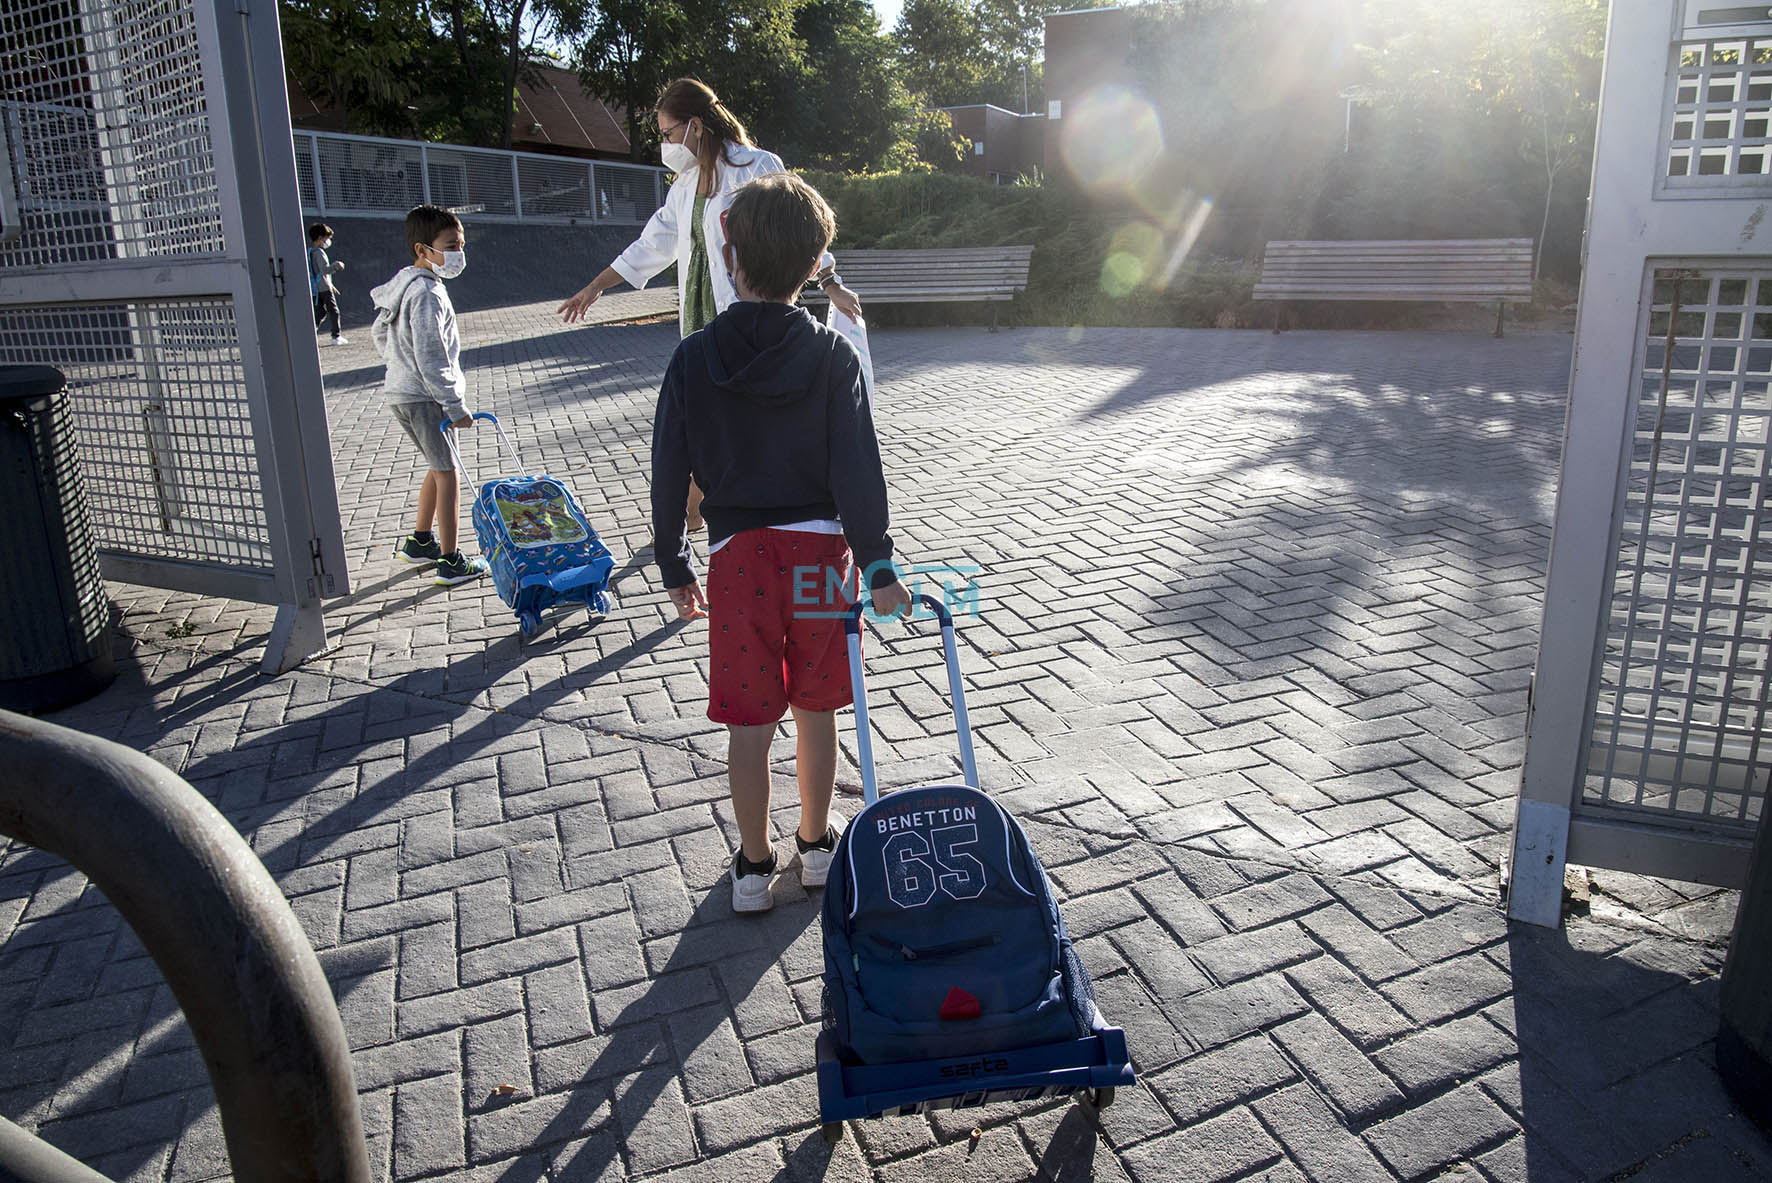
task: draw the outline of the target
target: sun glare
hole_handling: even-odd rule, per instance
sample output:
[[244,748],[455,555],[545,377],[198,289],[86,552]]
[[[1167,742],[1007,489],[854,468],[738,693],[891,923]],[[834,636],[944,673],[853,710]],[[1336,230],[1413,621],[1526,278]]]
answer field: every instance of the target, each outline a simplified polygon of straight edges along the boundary
[[1177,177],[1173,162],[1165,162],[1165,142],[1160,116],[1150,103],[1125,87],[1109,84],[1086,95],[1065,122],[1060,148],[1064,167],[1083,190],[1103,201],[1137,210],[1144,216],[1116,230],[1099,275],[1102,292],[1121,299],[1142,287],[1166,287],[1179,272],[1213,212],[1212,198],[1189,190]]
[[1164,143],[1160,120],[1154,106],[1125,87],[1112,85],[1093,90],[1078,103],[1074,114],[1067,113],[1061,139],[1061,151],[1066,169],[1087,191],[1100,195],[1129,191],[1162,156]]

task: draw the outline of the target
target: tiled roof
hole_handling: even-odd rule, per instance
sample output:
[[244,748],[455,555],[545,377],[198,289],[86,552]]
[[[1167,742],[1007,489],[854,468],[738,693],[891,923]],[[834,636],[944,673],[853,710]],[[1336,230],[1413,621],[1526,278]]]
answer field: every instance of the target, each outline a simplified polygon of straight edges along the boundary
[[[610,106],[582,91],[576,72],[555,66],[537,65],[538,83],[520,83],[517,113],[514,118],[512,147],[518,150],[542,151],[573,155],[624,158],[629,154],[625,108]],[[292,123],[296,129],[344,130],[337,108],[310,97],[292,76],[286,78]]]
[[513,148],[545,146],[556,151],[590,152],[623,157],[630,151],[623,114],[582,91],[576,72],[553,66],[539,66],[539,83],[519,85],[518,109],[513,130]]

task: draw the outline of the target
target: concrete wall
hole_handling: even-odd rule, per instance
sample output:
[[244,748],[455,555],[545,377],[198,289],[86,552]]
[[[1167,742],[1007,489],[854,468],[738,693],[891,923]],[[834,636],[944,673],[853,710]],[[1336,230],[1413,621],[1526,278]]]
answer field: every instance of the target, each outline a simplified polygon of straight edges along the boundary
[[[456,309],[464,311],[549,300],[563,301],[601,271],[639,234],[640,226],[547,225],[531,223],[477,222],[465,216],[468,268],[447,286]],[[411,261],[409,248],[402,242],[402,219],[333,217],[326,220],[336,234],[330,257],[347,265],[337,277],[343,322],[347,328],[365,328],[375,316],[369,292]],[[669,283],[669,271],[651,283]],[[305,274],[305,259],[296,264]]]

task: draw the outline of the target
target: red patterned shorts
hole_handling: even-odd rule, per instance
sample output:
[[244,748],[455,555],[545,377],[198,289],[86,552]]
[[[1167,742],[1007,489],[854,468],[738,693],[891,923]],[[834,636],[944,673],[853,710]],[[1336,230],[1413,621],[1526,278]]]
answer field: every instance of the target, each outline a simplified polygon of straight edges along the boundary
[[849,604],[850,553],[842,535],[755,528],[732,536],[709,560],[705,589],[709,612],[710,672],[709,720],[723,724],[753,726],[777,722],[791,706],[810,711],[831,711],[852,702],[843,615]]

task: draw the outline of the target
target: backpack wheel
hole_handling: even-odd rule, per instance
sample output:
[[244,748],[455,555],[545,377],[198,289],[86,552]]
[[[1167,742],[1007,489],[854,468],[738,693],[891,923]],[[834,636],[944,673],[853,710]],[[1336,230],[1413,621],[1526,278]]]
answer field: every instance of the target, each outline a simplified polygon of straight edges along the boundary
[[843,1139],[845,1127],[844,1123],[840,1122],[823,1123],[821,1132],[826,1142],[834,1145]]
[[524,638],[532,637],[540,629],[541,621],[539,614],[528,612],[519,615],[519,629]]
[[1109,1086],[1088,1091],[1082,1094],[1081,1102],[1086,1108],[1098,1112],[1107,1107],[1113,1102],[1115,1094],[1115,1087]]

